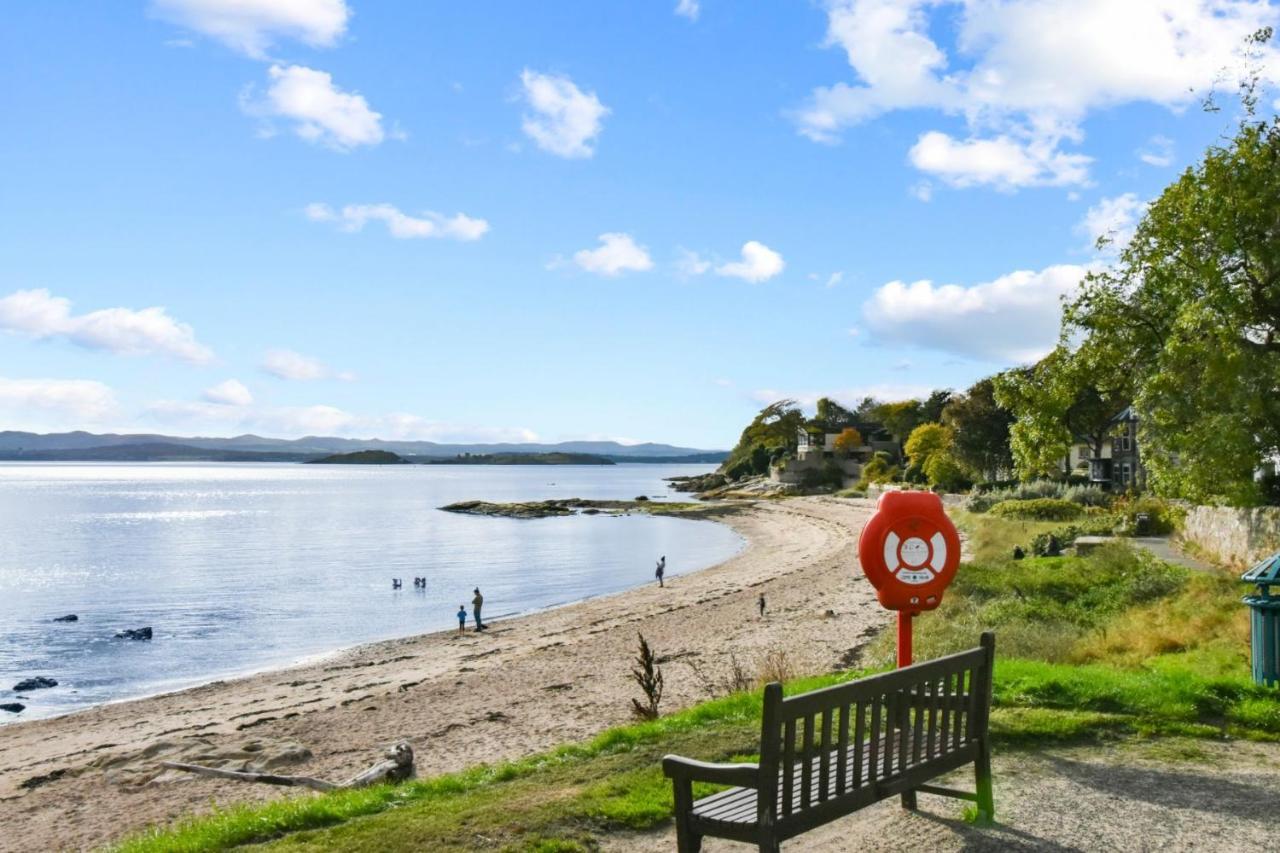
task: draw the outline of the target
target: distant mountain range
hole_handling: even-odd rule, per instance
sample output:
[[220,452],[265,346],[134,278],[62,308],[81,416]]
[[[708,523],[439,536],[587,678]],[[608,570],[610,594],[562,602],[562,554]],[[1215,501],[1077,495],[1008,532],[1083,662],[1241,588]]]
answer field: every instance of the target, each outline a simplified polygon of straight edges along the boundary
[[0,460],[106,460],[129,461],[189,460],[194,461],[304,461],[323,455],[370,450],[383,450],[411,457],[451,458],[467,454],[473,455],[555,453],[588,454],[623,462],[687,462],[718,463],[728,455],[725,451],[704,450],[654,443],[626,445],[611,441],[573,441],[557,443],[505,443],[447,444],[425,441],[392,441],[312,436],[295,439],[277,439],[248,434],[229,438],[205,437],[179,437],[154,434],[94,434],[82,431],[45,434],[15,431],[0,431]]

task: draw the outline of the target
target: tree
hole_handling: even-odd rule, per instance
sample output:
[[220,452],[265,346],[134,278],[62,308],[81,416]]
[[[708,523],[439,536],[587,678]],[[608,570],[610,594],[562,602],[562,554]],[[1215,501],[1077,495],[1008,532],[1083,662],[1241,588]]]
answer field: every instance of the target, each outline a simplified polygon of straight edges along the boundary
[[945,408],[953,396],[953,392],[949,389],[940,389],[932,392],[920,405],[920,423],[940,422]]
[[925,423],[915,428],[907,439],[904,449],[911,465],[923,471],[933,455],[950,451],[952,441],[951,429],[938,423]]
[[[1263,499],[1252,472],[1280,447],[1280,231],[1280,119],[1256,120],[1255,81],[1245,85],[1246,117],[1231,141],[1209,148],[1200,164],[1187,170],[1153,202],[1113,267],[1089,275],[1064,316],[1064,339],[1081,339],[1081,347],[1130,371],[1135,384],[1134,407],[1139,416],[1139,439],[1151,483],[1160,491],[1198,501],[1222,500],[1249,505]],[[1255,37],[1255,44],[1271,37],[1267,30]]]
[[1005,372],[994,378],[994,400],[1016,418],[1010,429],[1010,447],[1016,471],[1024,479],[1058,475],[1073,443],[1085,442],[1095,458],[1100,457],[1114,430],[1113,419],[1132,401],[1132,378],[1127,364],[1122,364],[1087,346],[1072,351],[1061,344],[1034,366]]
[[817,399],[815,416],[813,422],[828,432],[835,432],[856,422],[857,417],[854,413],[827,397]]
[[953,454],[954,444],[954,434],[952,428],[939,423],[924,423],[913,430],[904,447],[910,462],[908,471],[917,470],[929,484],[948,490],[955,490],[967,486],[969,482],[966,473]]
[[794,400],[784,399],[773,403],[763,408],[743,431],[737,444],[720,468],[724,474],[735,479],[746,475],[767,473],[769,464],[781,455],[795,450],[798,431],[804,423],[803,413]]
[[996,402],[993,378],[984,378],[973,385],[962,395],[953,396],[942,413],[942,423],[952,429],[953,439],[951,454],[959,465],[975,479],[998,480],[1002,472],[1014,467],[1010,445],[1010,428],[1014,421],[1013,414]]
[[873,414],[874,420],[878,421],[894,436],[900,441],[905,440],[912,430],[922,422],[920,401],[915,399],[880,404]]
[[860,432],[855,427],[846,427],[840,433],[834,441],[834,451],[847,455],[863,446],[864,441]]

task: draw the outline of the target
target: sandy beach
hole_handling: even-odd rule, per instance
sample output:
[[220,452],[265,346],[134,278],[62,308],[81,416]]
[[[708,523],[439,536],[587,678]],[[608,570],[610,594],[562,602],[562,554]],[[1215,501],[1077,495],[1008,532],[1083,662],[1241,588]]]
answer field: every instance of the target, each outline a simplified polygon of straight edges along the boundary
[[[437,633],[361,646],[309,664],[0,729],[0,850],[93,849],[147,826],[234,802],[309,795],[288,789],[201,778],[159,767],[167,759],[343,779],[371,764],[387,743],[404,737],[415,747],[419,775],[426,776],[520,756],[585,737],[628,720],[630,699],[638,690],[626,677],[639,631],[666,661],[664,709],[676,709],[709,697],[703,676],[725,674],[732,654],[750,666],[766,652],[782,649],[804,670],[825,671],[848,666],[875,631],[889,620],[856,567],[856,535],[873,508],[870,502],[824,498],[758,502],[723,518],[749,541],[743,552],[720,565],[670,581],[501,622],[482,634]],[[768,600],[768,617],[757,617],[756,599],[763,592]]]

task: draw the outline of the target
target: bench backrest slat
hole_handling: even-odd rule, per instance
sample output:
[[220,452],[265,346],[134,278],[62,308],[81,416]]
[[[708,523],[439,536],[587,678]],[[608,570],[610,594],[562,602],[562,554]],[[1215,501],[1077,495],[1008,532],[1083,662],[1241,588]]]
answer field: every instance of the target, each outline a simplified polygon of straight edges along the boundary
[[860,707],[856,705],[845,704],[840,707],[839,724],[836,743],[837,755],[836,780],[836,795],[840,796],[846,792],[848,784],[848,752],[850,729],[850,712]]
[[778,684],[767,685],[761,744],[761,791],[774,791],[779,799],[759,798],[761,818],[776,807],[776,818],[781,820],[861,788],[901,776],[913,768],[965,748],[985,732],[993,645],[985,638],[981,647],[897,670],[787,698]]

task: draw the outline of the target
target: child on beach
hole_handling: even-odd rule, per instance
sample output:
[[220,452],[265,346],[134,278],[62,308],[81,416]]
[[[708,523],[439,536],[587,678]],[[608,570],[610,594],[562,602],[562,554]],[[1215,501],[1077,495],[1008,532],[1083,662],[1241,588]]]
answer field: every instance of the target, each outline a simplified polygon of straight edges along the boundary
[[765,595],[761,593],[758,599],[758,603],[760,618],[764,618],[766,609],[766,600]]
[[659,582],[660,587],[664,587],[665,561],[665,555],[663,555],[658,562],[655,571],[655,576]]
[[465,632],[466,610],[464,605],[460,605],[457,614],[459,625],[458,633],[461,635]]

